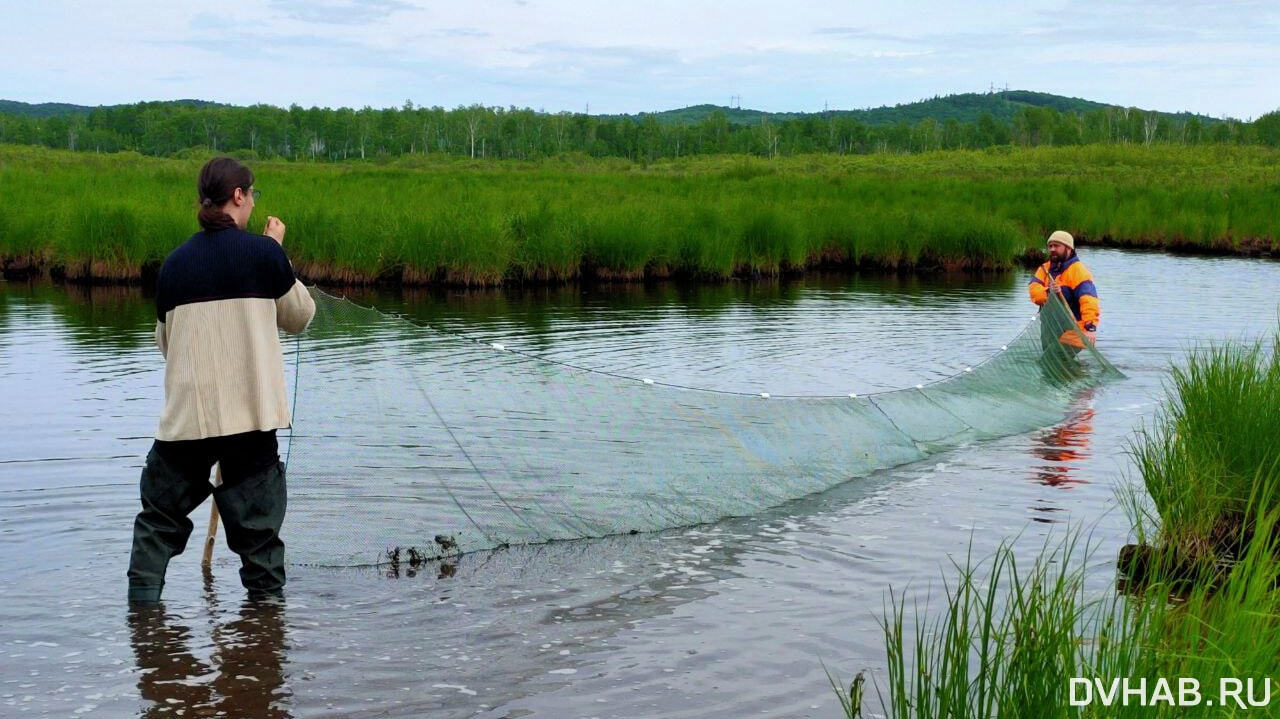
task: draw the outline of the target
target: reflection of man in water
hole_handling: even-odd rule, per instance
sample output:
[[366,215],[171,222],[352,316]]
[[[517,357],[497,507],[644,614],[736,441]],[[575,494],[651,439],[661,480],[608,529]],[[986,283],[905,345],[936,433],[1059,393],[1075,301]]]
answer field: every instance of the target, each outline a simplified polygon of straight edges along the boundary
[[290,716],[281,700],[287,697],[282,664],[284,645],[283,605],[273,600],[243,603],[236,619],[213,629],[211,661],[200,660],[191,652],[191,628],[165,615],[162,606],[148,606],[131,610],[128,619],[131,632],[131,642],[139,671],[138,685],[140,697],[149,704],[143,710],[142,717],[172,717],[174,708],[183,709],[186,716],[214,716],[286,719]]
[[1089,448],[1095,411],[1091,405],[1093,390],[1089,389],[1077,397],[1076,408],[1064,423],[1037,435],[1033,453],[1041,461],[1036,469],[1035,477],[1038,482],[1047,486],[1062,487],[1088,483],[1088,480],[1073,475],[1073,470],[1078,469],[1081,462],[1090,456]]

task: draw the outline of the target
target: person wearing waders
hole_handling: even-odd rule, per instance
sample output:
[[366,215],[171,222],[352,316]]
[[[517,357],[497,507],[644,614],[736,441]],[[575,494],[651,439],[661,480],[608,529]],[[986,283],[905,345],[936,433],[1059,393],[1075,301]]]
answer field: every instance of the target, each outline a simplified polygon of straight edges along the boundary
[[[315,314],[315,303],[297,277],[283,248],[285,226],[277,217],[268,217],[262,235],[246,231],[258,195],[251,170],[229,157],[211,159],[198,175],[199,223],[202,229],[167,256],[158,275],[156,342],[165,360],[165,398],[156,436],[140,476],[141,510],[135,518],[128,578],[128,601],[139,606],[159,602],[169,560],[183,551],[194,526],[187,516],[212,493],[224,524],[228,546],[242,558],[241,579],[251,598],[280,595],[285,582],[284,545],[279,535],[286,508],[285,468],[279,459],[275,430],[289,426],[291,421],[278,328],[290,333],[303,332]],[[214,489],[209,480],[213,464],[220,464],[222,484]]]
[[[1050,292],[1059,293],[1073,313],[1075,322],[1083,334],[1092,342],[1095,338],[1100,315],[1098,295],[1091,273],[1079,259],[1074,247],[1074,237],[1067,232],[1059,230],[1052,233],[1047,240],[1049,261],[1039,267],[1029,285],[1030,298],[1037,306],[1043,306],[1047,300]],[[1074,346],[1080,344],[1073,332],[1069,334],[1063,333],[1061,343]]]

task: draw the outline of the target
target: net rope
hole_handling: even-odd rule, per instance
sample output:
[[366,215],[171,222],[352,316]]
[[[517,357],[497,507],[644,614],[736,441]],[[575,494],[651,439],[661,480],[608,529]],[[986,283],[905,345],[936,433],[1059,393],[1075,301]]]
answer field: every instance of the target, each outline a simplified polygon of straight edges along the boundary
[[1024,432],[1059,422],[1071,398],[1084,389],[1122,375],[1079,330],[1063,300],[1055,297],[1000,351],[957,374],[913,387],[862,394],[806,395],[757,393],[688,386],[579,366],[380,311],[310,288],[318,309],[312,324],[293,346],[294,420],[287,447],[290,493],[285,539],[291,563],[352,566],[424,559],[515,544],[658,530],[748,515],[875,471],[918,460],[975,441]]

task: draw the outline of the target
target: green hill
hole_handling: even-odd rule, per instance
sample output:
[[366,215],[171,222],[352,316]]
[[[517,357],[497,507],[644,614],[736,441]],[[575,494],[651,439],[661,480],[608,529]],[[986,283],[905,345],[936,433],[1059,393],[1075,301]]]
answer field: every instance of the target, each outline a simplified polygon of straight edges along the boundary
[[1280,144],[1280,111],[1251,122],[1227,121],[1192,114],[1140,110],[1039,92],[1003,91],[942,96],[888,107],[780,113],[702,105],[660,112],[625,115],[552,114],[527,108],[414,106],[350,109],[225,105],[193,99],[95,107],[60,104],[0,103],[0,142],[99,152],[133,151],[166,157],[192,151],[247,151],[250,156],[339,161],[420,154],[528,159],[568,153],[647,160],[696,154],[756,154],[766,156],[823,153],[915,152],[1008,145],[1153,144]]
[[[811,117],[848,117],[870,126],[887,126],[900,122],[915,123],[928,118],[942,122],[952,118],[961,123],[974,123],[986,112],[999,122],[1011,122],[1019,110],[1029,107],[1051,108],[1060,112],[1084,112],[1116,106],[1084,99],[1024,90],[1008,90],[989,93],[964,93],[935,97],[914,102],[863,109],[835,109],[824,112],[773,112],[705,104],[663,111],[632,114],[601,115],[601,119],[628,119],[639,121],[651,116],[666,125],[695,124],[717,112],[723,112],[729,123],[737,125],[756,125],[765,117],[774,122]],[[63,103],[47,103],[33,104],[0,99],[0,113],[40,118],[59,117],[88,114],[95,107]],[[145,103],[145,104],[199,107],[231,107],[225,104],[192,99]],[[1220,121],[1216,118],[1185,112],[1162,112],[1158,115],[1181,120],[1197,117],[1206,125]],[[118,108],[126,105],[111,105],[104,108]]]
[[[665,124],[694,124],[717,112],[723,112],[730,123],[741,125],[758,124],[763,117],[775,122],[814,116],[825,117],[849,117],[871,126],[892,125],[902,121],[913,123],[929,118],[939,121],[953,119],[962,123],[974,123],[985,113],[1002,122],[1010,122],[1019,110],[1029,107],[1051,108],[1060,112],[1084,112],[1118,106],[1077,98],[1024,90],[1009,90],[989,93],[964,93],[935,97],[914,102],[873,108],[806,113],[802,112],[771,112],[705,104],[658,112],[609,116],[617,118],[629,118],[639,121],[650,115]],[[1185,119],[1195,116],[1206,124],[1217,122],[1216,118],[1185,112],[1157,112],[1163,116]]]
[[47,103],[31,104],[7,100],[0,100],[0,113],[42,118],[88,113],[92,108],[84,106],[62,103]]
[[[86,115],[97,107],[72,104],[64,103],[44,103],[32,104],[23,102],[0,99],[0,113],[38,118],[63,117],[78,115]],[[198,107],[228,107],[226,104],[194,99],[181,99],[172,101],[158,101],[146,104]],[[125,107],[133,105],[111,105],[98,107],[113,108]]]

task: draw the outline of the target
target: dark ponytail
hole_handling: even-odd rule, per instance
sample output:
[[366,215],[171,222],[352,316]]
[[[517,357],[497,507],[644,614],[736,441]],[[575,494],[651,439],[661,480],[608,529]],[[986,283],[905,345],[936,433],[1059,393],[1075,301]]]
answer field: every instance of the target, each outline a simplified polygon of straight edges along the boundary
[[253,174],[248,168],[230,157],[217,157],[206,163],[200,173],[198,180],[198,194],[200,206],[198,213],[198,220],[203,230],[211,232],[236,227],[234,219],[222,210],[223,206],[233,198],[235,188],[240,188],[247,193],[254,181]]

